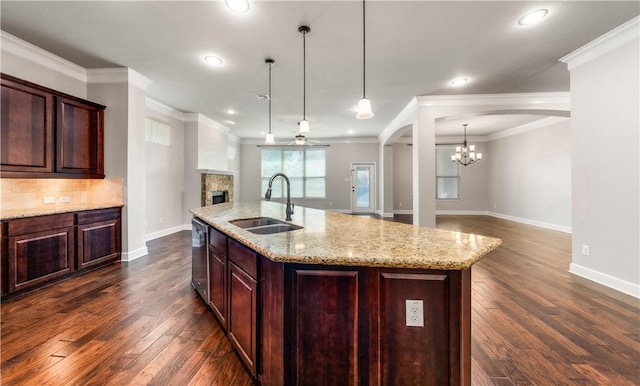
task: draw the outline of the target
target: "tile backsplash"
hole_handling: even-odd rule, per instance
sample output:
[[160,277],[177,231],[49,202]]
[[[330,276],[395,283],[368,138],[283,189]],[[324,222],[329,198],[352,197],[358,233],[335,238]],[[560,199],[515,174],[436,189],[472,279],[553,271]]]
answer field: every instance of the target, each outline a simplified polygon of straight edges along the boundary
[[29,210],[33,209],[83,205],[88,204],[123,204],[123,178],[87,179],[24,179],[0,178],[1,192],[1,210]]

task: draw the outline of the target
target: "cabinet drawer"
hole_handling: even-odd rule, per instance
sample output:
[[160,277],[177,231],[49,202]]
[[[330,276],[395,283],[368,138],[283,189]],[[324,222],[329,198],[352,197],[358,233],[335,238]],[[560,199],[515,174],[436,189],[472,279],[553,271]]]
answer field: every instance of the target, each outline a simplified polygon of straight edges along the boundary
[[8,222],[8,236],[14,236],[53,230],[54,229],[70,227],[74,226],[74,213],[66,213],[68,214],[63,214],[43,216],[34,217],[12,220]]
[[103,209],[80,212],[77,215],[77,224],[81,225],[111,220],[120,219],[120,208],[109,208],[107,209]]
[[225,256],[227,256],[227,236],[219,231],[209,226],[209,245],[215,248]]
[[230,260],[249,274],[252,278],[257,279],[257,256],[256,252],[248,248],[243,245],[232,239],[229,239],[228,246],[229,244],[229,252],[228,256]]

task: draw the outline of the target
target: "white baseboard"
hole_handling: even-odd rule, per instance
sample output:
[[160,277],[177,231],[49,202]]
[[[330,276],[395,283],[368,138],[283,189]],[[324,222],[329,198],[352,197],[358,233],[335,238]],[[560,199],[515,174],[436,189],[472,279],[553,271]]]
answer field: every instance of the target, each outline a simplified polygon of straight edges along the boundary
[[446,210],[436,210],[436,215],[490,215],[488,211],[466,211]]
[[351,210],[349,209],[327,209],[327,211],[338,213],[349,214],[351,214]]
[[603,285],[618,291],[640,299],[640,285],[626,281],[610,275],[573,263],[571,263],[569,272],[576,275]]
[[140,248],[130,252],[122,252],[121,255],[121,261],[129,262],[146,255],[148,254],[148,249],[145,245],[145,247]]
[[518,217],[492,212],[488,212],[488,215],[494,217],[526,224],[548,229],[554,230],[566,233],[572,233],[572,228],[570,227],[533,220],[525,218]]
[[191,224],[183,224],[176,226],[155,232],[151,233],[145,235],[145,240],[148,241],[152,240],[185,230],[190,231],[192,228]]
[[413,211],[411,210],[395,210],[394,209],[393,214],[413,215]]

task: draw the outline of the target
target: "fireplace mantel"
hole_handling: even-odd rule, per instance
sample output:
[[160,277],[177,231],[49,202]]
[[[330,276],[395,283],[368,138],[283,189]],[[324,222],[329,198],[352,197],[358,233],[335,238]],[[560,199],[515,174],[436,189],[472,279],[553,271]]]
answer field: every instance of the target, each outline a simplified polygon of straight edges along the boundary
[[196,173],[197,172],[201,174],[210,174],[225,175],[229,175],[233,176],[238,174],[238,171],[227,171],[221,170],[203,169],[196,169]]

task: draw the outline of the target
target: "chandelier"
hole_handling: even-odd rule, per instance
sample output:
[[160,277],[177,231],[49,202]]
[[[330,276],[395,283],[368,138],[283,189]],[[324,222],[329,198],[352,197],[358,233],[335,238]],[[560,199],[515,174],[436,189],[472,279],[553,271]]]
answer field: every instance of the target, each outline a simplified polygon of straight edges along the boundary
[[453,155],[451,155],[451,160],[465,166],[472,164],[482,159],[482,153],[475,153],[475,145],[468,145],[466,132],[468,124],[463,124],[464,130],[464,138],[462,146],[456,146],[456,153]]

